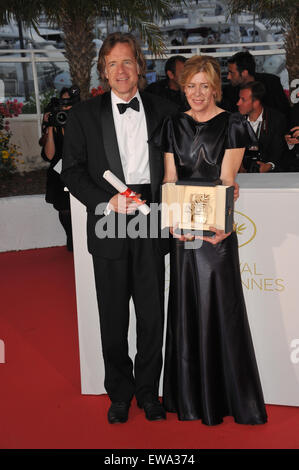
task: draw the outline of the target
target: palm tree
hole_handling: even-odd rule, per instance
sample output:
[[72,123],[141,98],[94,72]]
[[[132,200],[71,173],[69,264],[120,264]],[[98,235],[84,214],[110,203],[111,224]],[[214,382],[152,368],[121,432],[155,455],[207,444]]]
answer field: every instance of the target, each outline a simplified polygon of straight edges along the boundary
[[228,3],[231,14],[238,13],[243,10],[253,9],[254,12],[269,19],[272,24],[280,23],[285,29],[284,41],[286,53],[286,67],[288,71],[290,86],[294,79],[299,79],[299,0],[228,0]]
[[66,55],[69,65],[72,82],[77,84],[81,90],[81,95],[84,100],[89,96],[90,78],[92,63],[95,56],[94,36],[93,32],[96,17],[105,17],[114,21],[118,20],[128,25],[130,30],[138,32],[143,40],[147,42],[149,50],[158,55],[164,51],[164,45],[160,30],[156,23],[160,19],[167,20],[170,16],[173,6],[183,4],[182,0],[59,0],[43,1],[9,0],[4,6],[0,5],[0,24],[4,24],[13,19],[19,19],[26,25],[33,24],[37,27],[39,18],[43,13],[47,18],[49,23],[58,24],[64,33]]

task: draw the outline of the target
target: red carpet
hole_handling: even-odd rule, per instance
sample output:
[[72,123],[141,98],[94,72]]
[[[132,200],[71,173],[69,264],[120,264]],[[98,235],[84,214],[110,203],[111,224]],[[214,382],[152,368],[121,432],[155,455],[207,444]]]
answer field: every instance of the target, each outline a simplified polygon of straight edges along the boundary
[[168,421],[152,423],[146,421],[143,413],[134,402],[131,408],[129,422],[123,425],[108,425],[106,417],[109,401],[106,396],[81,396],[73,258],[65,247],[0,253],[0,278],[1,294],[0,339],[5,343],[5,363],[0,363],[0,449],[299,449],[299,408],[274,406],[267,406],[269,422],[262,426],[244,426],[235,424],[232,418],[226,418],[223,424],[215,427],[208,427],[199,422],[179,422],[174,414],[168,414]]

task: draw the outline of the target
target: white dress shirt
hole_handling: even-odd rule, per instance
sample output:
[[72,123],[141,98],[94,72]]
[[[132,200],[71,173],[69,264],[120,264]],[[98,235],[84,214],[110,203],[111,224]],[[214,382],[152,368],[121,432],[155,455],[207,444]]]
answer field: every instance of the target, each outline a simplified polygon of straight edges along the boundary
[[[255,121],[251,121],[248,115],[248,120],[256,135],[258,139],[259,139],[261,128],[261,127],[263,123],[263,109],[262,111],[258,117]],[[269,163],[271,165],[271,169],[274,170],[275,166],[273,162],[266,162]]]
[[120,156],[124,174],[125,182],[128,186],[131,184],[150,184],[149,156],[148,147],[148,137],[145,113],[140,95],[138,91],[132,98],[136,96],[139,102],[140,106],[139,112],[129,108],[121,115],[116,104],[121,103],[127,103],[116,95],[111,90],[112,109]]
[[[129,107],[122,115],[118,110],[117,103],[128,103],[119,97],[111,90],[112,111],[121,161],[125,179],[124,183],[128,186],[135,184],[150,184],[149,154],[148,147],[148,137],[145,113],[142,101],[138,90],[132,99],[136,96],[139,102],[140,108],[138,112]],[[109,202],[103,214],[107,215],[112,211]]]
[[260,136],[257,133],[260,125],[261,127],[263,120],[263,110],[255,121],[251,121],[248,115],[248,120],[256,135],[257,135],[258,138]]

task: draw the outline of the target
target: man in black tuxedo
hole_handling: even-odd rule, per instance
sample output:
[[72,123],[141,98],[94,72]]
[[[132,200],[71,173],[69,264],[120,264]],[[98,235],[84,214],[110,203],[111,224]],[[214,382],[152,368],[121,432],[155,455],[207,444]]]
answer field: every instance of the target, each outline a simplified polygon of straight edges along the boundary
[[257,81],[263,83],[265,89],[264,104],[281,112],[287,120],[289,119],[290,105],[287,97],[282,87],[279,77],[268,73],[256,73],[255,68],[256,66],[254,56],[247,51],[242,51],[235,54],[228,59],[228,75],[227,77],[230,82],[230,84],[223,87],[222,107],[230,112],[234,112],[238,111],[237,103],[239,99],[239,95],[240,87],[250,82]]
[[[117,229],[129,227],[137,207],[136,202],[116,191],[103,177],[104,170],[109,170],[149,203],[159,203],[160,187],[163,177],[163,159],[160,151],[150,143],[150,137],[165,116],[177,111],[173,103],[138,90],[145,74],[145,60],[135,38],[131,34],[113,33],[106,38],[99,53],[98,68],[101,77],[110,90],[103,94],[74,107],[68,119],[65,134],[62,178],[72,194],[87,207],[87,228],[88,248],[93,257],[94,270],[100,317],[102,345],[105,368],[105,387],[112,403],[108,412],[108,422],[113,423],[127,422],[131,399],[136,396],[139,407],[143,408],[148,420],[166,419],[166,414],[158,399],[158,389],[162,363],[163,323],[164,319],[164,259],[167,249],[162,243],[168,241],[150,237],[120,238],[117,233]],[[137,351],[134,366],[128,354],[129,298],[134,300],[137,323]],[[103,238],[103,228],[116,218],[116,233]],[[142,224],[146,216],[140,216]]]
[[281,171],[286,155],[288,151],[285,140],[284,135],[286,133],[287,125],[284,115],[276,110],[264,105],[265,88],[261,82],[249,82],[241,87],[239,94],[239,100],[237,103],[239,111],[242,115],[246,115],[249,122],[256,136],[257,142],[250,148],[246,148],[240,172],[256,172],[263,173],[273,171]]

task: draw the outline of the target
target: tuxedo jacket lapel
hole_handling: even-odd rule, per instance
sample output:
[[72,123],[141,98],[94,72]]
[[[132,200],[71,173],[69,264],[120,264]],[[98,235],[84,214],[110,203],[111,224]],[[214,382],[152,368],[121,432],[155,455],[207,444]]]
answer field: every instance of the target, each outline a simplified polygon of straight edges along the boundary
[[145,94],[141,92],[140,94],[144,108],[146,119],[148,135],[149,140],[154,131],[157,125],[157,116],[155,116],[155,113],[153,109],[150,101],[148,95]]
[[149,97],[141,92],[140,95],[142,99],[143,104],[146,118],[148,137],[149,160],[151,183],[151,185],[153,196],[156,191],[157,182],[160,183],[160,159],[159,161],[160,151],[157,157],[157,148],[152,144],[150,139],[156,128],[158,123],[156,113],[153,109]]
[[109,167],[110,171],[118,177],[121,181],[125,182],[125,179],[121,162],[118,145],[116,133],[114,124],[112,108],[111,99],[111,93],[106,93],[102,95],[102,99],[101,108],[99,109],[100,115],[100,120],[102,129],[103,137],[103,142],[107,160]]

